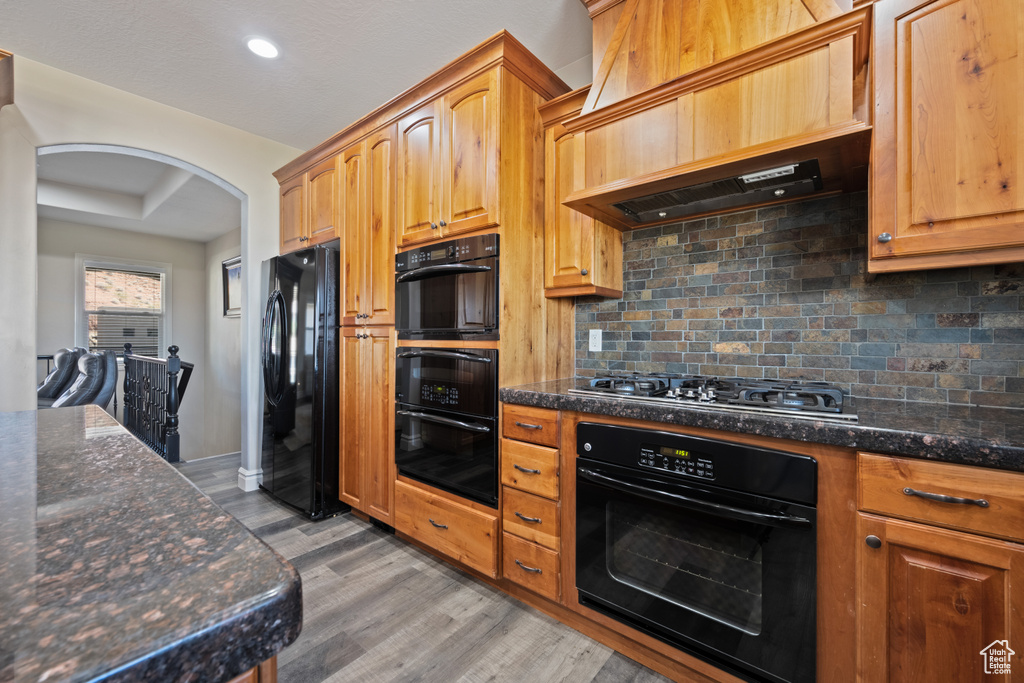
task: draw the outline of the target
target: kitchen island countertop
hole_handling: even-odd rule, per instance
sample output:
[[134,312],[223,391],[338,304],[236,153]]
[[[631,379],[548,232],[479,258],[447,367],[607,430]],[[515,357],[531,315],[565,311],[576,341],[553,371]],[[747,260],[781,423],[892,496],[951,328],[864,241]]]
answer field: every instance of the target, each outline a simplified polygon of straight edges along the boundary
[[0,666],[1,681],[83,681],[94,680],[227,681],[267,660],[296,639],[301,628],[301,584],[295,569],[96,406],[87,406],[0,414]]
[[1024,471],[1024,410],[953,405],[941,405],[877,399],[854,398],[858,421],[849,423],[793,417],[783,414],[756,414],[682,404],[676,406],[615,397],[587,396],[569,393],[570,389],[587,384],[587,380],[569,378],[499,389],[501,402],[747,434],[825,444],[968,465]]

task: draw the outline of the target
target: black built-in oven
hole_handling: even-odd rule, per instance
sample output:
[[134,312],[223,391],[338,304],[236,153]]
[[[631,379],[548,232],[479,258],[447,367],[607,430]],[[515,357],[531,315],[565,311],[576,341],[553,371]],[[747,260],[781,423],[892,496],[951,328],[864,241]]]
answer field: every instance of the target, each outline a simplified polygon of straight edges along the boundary
[[806,456],[663,432],[581,422],[577,431],[576,504],[576,582],[581,603],[670,643],[746,680],[794,683],[814,682],[816,655],[816,460]]
[[498,340],[499,239],[496,233],[457,239],[399,253],[396,257],[396,327],[398,339],[421,340]]
[[396,436],[395,455],[398,473],[493,507],[497,506],[498,482],[497,381],[498,351],[493,349],[464,349],[399,347],[396,353]]

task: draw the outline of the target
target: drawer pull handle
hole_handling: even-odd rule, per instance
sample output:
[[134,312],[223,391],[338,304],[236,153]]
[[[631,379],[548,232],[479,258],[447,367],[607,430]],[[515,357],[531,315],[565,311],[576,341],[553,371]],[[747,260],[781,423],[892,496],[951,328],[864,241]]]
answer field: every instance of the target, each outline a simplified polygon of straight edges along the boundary
[[908,487],[903,489],[904,494],[910,496],[917,496],[929,500],[946,503],[971,505],[975,505],[985,508],[989,507],[989,502],[984,498],[975,499],[954,497],[942,494],[938,494],[916,490]]
[[541,429],[544,427],[541,425],[537,425],[519,422],[520,421],[515,421],[515,425],[522,428],[527,429]]
[[542,574],[542,568],[535,568],[527,566],[520,561],[519,559],[515,559],[515,563],[521,568],[525,571],[533,573]]
[[432,525],[436,528],[447,530],[449,526],[442,524],[436,523],[433,519],[429,518],[428,519],[431,525]]
[[525,473],[534,474],[541,474],[541,470],[535,469],[525,468],[517,464],[512,464],[515,469]]
[[529,523],[540,523],[542,522],[541,518],[531,517],[526,516],[521,513],[517,511],[514,514],[522,520]]

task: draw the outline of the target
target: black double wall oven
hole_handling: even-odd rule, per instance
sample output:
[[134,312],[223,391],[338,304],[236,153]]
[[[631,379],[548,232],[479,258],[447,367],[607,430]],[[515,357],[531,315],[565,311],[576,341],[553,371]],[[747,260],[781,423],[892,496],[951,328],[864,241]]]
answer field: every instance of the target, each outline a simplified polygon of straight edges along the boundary
[[498,497],[498,434],[497,425],[498,353],[496,349],[432,343],[436,342],[498,340],[498,236],[493,234],[454,240],[400,253],[396,258],[396,325],[398,339],[425,342],[422,346],[400,346],[396,352],[396,433],[395,458],[399,474],[496,508]]
[[816,646],[816,460],[807,456],[658,431],[581,422],[577,429],[576,504],[576,581],[580,603],[670,643],[746,680],[779,683],[809,683],[815,680]]

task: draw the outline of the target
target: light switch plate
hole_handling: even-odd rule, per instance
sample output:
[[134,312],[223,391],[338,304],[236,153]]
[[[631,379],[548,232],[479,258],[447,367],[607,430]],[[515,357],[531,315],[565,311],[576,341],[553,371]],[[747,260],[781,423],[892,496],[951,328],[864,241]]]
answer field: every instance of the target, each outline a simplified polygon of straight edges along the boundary
[[594,352],[600,352],[602,349],[602,329],[591,329],[589,332],[589,351]]

